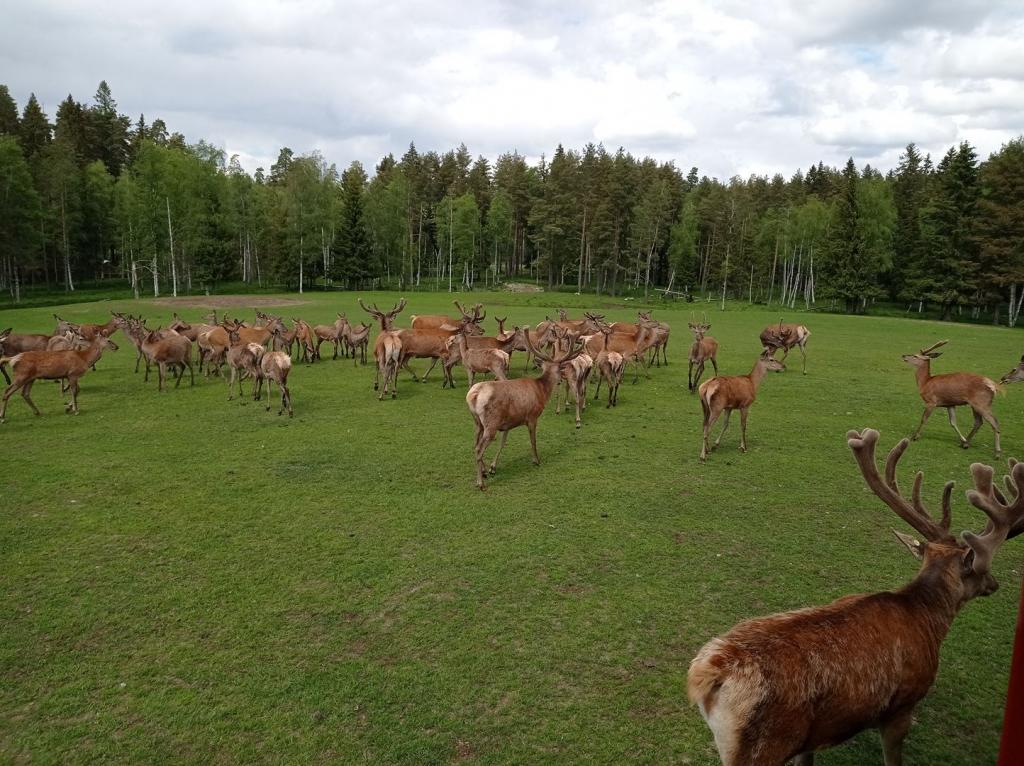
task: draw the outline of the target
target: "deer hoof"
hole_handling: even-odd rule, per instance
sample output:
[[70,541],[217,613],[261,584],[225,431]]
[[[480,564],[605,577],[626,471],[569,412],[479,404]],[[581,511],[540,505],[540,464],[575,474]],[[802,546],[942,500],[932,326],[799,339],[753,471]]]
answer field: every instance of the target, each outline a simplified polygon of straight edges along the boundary
[[963,441],[965,442],[961,442],[960,446],[964,449],[968,449],[970,445],[969,442]]

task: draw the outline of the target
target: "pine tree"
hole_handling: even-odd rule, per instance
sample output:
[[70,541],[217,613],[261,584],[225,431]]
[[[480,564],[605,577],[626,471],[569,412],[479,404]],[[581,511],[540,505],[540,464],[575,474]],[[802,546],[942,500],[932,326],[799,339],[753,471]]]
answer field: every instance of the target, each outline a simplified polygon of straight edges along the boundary
[[1021,285],[1024,281],[1024,137],[1019,137],[1006,144],[989,158],[980,170],[979,179],[981,190],[973,234],[979,251],[979,272],[983,277],[982,287],[989,296],[1000,302],[1005,295],[1009,301],[1008,325],[1015,326],[1023,293]]
[[95,95],[95,103],[89,111],[88,125],[91,131],[92,153],[96,155],[89,157],[90,161],[96,159],[101,160],[109,172],[116,176],[120,174],[121,170],[128,158],[130,122],[126,116],[118,114],[117,107],[106,81],[101,81]]
[[10,93],[6,85],[0,84],[0,135],[4,135],[19,136],[19,122],[17,105]]
[[43,150],[52,141],[52,128],[34,93],[32,93],[24,108],[20,126],[20,132],[21,144],[26,158],[31,165],[35,163]]
[[893,195],[897,213],[897,226],[894,245],[895,259],[889,286],[892,297],[910,298],[906,291],[906,284],[913,274],[920,271],[920,261],[925,255],[923,251],[924,246],[921,228],[921,212],[927,201],[928,178],[923,159],[915,145],[907,144],[904,154],[900,157],[893,184]]
[[372,275],[370,266],[371,246],[365,225],[363,207],[363,196],[366,183],[366,175],[360,163],[354,161],[341,175],[341,199],[342,209],[337,238],[333,249],[335,276],[353,286],[362,280]]
[[0,135],[0,269],[14,276],[10,284],[10,291],[16,303],[20,300],[21,268],[34,266],[32,257],[37,251],[40,243],[38,222],[41,214],[41,203],[34,187],[30,169],[17,139],[9,135]]
[[842,173],[831,227],[828,258],[823,265],[823,292],[830,297],[842,300],[848,313],[860,312],[865,308],[866,302],[880,294],[877,278],[880,267],[877,252],[872,252],[862,236],[866,226],[866,214],[862,208],[860,187],[862,182],[852,158],[850,157]]

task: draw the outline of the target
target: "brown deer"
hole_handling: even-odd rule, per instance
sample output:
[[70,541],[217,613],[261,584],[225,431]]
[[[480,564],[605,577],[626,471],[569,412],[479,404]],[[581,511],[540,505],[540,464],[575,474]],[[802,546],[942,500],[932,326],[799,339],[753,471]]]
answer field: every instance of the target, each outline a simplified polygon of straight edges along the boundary
[[[479,335],[483,333],[479,323],[486,316],[478,303],[472,313],[461,319],[452,330],[449,325],[439,328],[426,329],[396,330],[402,342],[402,359],[399,366],[408,371],[414,381],[427,382],[427,378],[438,362],[448,357],[448,340],[461,330],[470,335]],[[419,379],[408,362],[417,358],[431,358],[432,363],[423,376]]]
[[31,388],[36,380],[67,380],[72,399],[65,407],[65,411],[79,414],[77,399],[79,388],[78,380],[93,366],[107,348],[117,350],[117,345],[105,335],[97,334],[88,347],[82,350],[46,351],[25,351],[12,356],[0,358],[0,366],[9,363],[15,379],[4,391],[0,405],[0,423],[4,422],[8,401],[11,395],[20,389],[23,397],[37,416],[41,413],[31,399]]
[[[1000,384],[1005,385],[1017,382],[1024,380],[1024,356],[1022,356],[1021,361],[1017,366],[1001,378]],[[0,343],[2,343],[2,336],[0,336]]]
[[687,696],[698,706],[711,731],[724,766],[781,766],[793,757],[800,766],[811,766],[815,752],[841,743],[866,728],[880,729],[886,766],[902,764],[902,743],[910,728],[915,707],[928,692],[937,674],[941,645],[959,610],[974,597],[991,595],[999,588],[990,571],[993,556],[1005,541],[1024,532],[1024,464],[1011,461],[1006,494],[993,484],[993,468],[976,463],[971,466],[974,488],[966,493],[970,503],[989,517],[983,533],[964,532],[959,540],[950,533],[952,481],[944,487],[941,520],[933,519],[921,501],[922,473],[917,474],[910,500],[901,493],[896,480],[897,463],[909,444],[905,438],[888,454],[884,478],[879,474],[874,454],[878,431],[848,432],[848,442],[868,486],[879,499],[922,536],[923,542],[897,531],[896,536],[922,564],[914,580],[896,591],[847,596],[827,605],[748,620],[706,644],[690,664]]
[[[555,325],[550,319],[546,319],[534,328],[527,326],[522,327],[523,337],[517,339],[514,345],[507,350],[511,357],[512,351],[521,351],[525,353],[526,358],[524,370],[528,370],[531,357],[531,353],[526,341],[527,334],[534,346],[543,348],[552,342],[552,329]],[[506,340],[511,334],[505,331],[506,318],[497,320],[499,327],[498,340]]]
[[[926,406],[918,427],[910,439],[917,440],[928,419],[936,407],[947,408],[949,423],[960,439],[961,447],[968,449],[970,441],[981,427],[983,421],[988,422],[994,433],[995,456],[1000,456],[1000,427],[990,408],[996,393],[1002,391],[1001,387],[990,379],[973,373],[959,372],[931,376],[930,361],[942,354],[934,350],[949,342],[941,341],[914,354],[903,355],[901,359],[915,368],[916,378],[920,395]],[[974,413],[974,427],[965,439],[956,424],[955,407],[969,405]]]
[[228,382],[228,402],[234,399],[232,388],[236,380],[238,384],[238,395],[243,397],[242,382],[247,374],[254,379],[253,387],[258,376],[256,368],[258,363],[256,357],[249,347],[253,345],[263,347],[263,344],[244,340],[241,331],[249,328],[242,328],[239,322],[232,325],[225,325],[228,332],[230,343],[226,353],[226,360],[231,372],[231,376]]
[[791,348],[798,347],[801,353],[803,362],[802,369],[803,374],[807,374],[806,365],[806,344],[810,334],[809,328],[801,324],[783,324],[781,318],[779,325],[768,326],[760,333],[760,340],[765,352],[773,356],[777,350],[782,349],[784,353],[781,361],[785,361]]
[[[594,359],[584,351],[561,368],[562,384],[561,388],[564,389],[564,402],[567,409],[570,388],[573,394],[575,405],[575,427],[580,428],[582,424],[581,415],[586,406],[588,381],[594,366]],[[573,344],[574,340],[568,331],[556,329],[556,349],[560,352],[564,352]],[[561,414],[562,406],[560,399],[560,391],[556,389],[556,415]]]
[[[472,336],[465,333],[459,333],[446,340],[446,354],[442,362],[445,384],[454,388],[454,382],[451,371],[454,366],[462,361],[461,348],[457,337],[461,334],[465,339],[467,347],[471,350],[484,352],[489,350],[502,351],[508,358],[508,362],[503,366],[506,378],[512,351],[521,346],[525,346],[525,329],[516,326],[513,332],[507,334],[501,330],[504,320],[499,324],[499,333],[498,337],[480,336]],[[488,359],[488,372],[495,363],[498,357],[486,357],[482,356],[478,358],[482,365],[484,358]]]
[[[700,323],[689,322],[688,326],[694,336],[694,342],[691,346],[689,353],[688,387],[691,394],[696,392],[704,372],[705,362],[710,361],[713,365],[715,376],[718,376],[717,359],[718,342],[713,338],[705,336],[711,327],[704,314],[704,321]],[[693,373],[696,366],[696,374]]]
[[534,465],[540,464],[536,443],[536,430],[537,422],[561,376],[561,369],[583,352],[582,346],[575,344],[566,351],[549,355],[533,346],[527,339],[531,352],[543,367],[539,377],[480,382],[471,387],[465,399],[476,426],[475,457],[477,468],[477,486],[482,490],[486,489],[484,478],[486,471],[484,459],[485,450],[498,433],[502,432],[502,439],[489,471],[492,476],[496,471],[497,462],[511,429],[526,425],[529,431]]
[[250,343],[247,348],[253,356],[255,364],[253,369],[256,379],[253,395],[255,402],[260,400],[264,381],[267,381],[267,391],[268,403],[266,407],[267,412],[271,409],[270,399],[272,392],[273,383],[277,383],[281,397],[281,408],[277,414],[281,415],[287,409],[289,417],[293,417],[290,390],[287,384],[287,379],[291,369],[292,363],[291,357],[283,351],[268,351],[260,344]]
[[298,351],[301,355],[301,360],[305,363],[310,363],[315,362],[318,357],[317,352],[316,337],[311,326],[304,320],[292,317],[292,320],[295,326],[295,339],[299,345]]
[[333,344],[333,353],[332,360],[337,360],[339,348],[342,342],[344,329],[347,322],[339,313],[338,317],[332,325],[316,325],[312,328],[315,339],[315,358],[320,360],[320,347],[323,342],[328,341]]
[[[617,395],[623,376],[626,361],[620,353],[608,350],[608,339],[612,332],[610,327],[606,325],[601,325],[601,331],[604,341],[604,345],[597,355],[594,363],[599,373],[595,394],[595,401],[599,398],[602,381],[606,381],[608,388],[608,401],[606,409],[617,405]],[[589,338],[585,341],[589,344]]]
[[[445,315],[414,315],[410,316],[412,329],[446,329],[454,331],[458,327],[460,322],[473,316],[458,301],[454,299],[453,303],[463,316],[460,318],[452,318]],[[483,305],[478,303],[473,308],[474,314],[478,314]]]
[[[12,328],[8,328],[0,332],[0,357],[10,357],[25,351],[45,351],[49,341],[52,336],[44,334],[29,334],[13,333]],[[3,375],[8,385],[12,384],[4,363],[0,363],[0,371]]]
[[385,380],[379,395],[381,401],[387,393],[389,381],[392,385],[392,399],[397,398],[397,386],[398,370],[402,354],[402,341],[398,333],[392,329],[394,318],[404,309],[406,302],[405,297],[388,312],[381,311],[374,302],[372,309],[368,308],[360,297],[358,301],[361,308],[380,323],[380,332],[375,339],[374,352],[376,366],[374,390],[378,390],[381,377]]
[[[767,354],[762,354],[755,363],[750,373],[745,376],[718,376],[704,382],[699,388],[699,396],[703,412],[703,437],[700,461],[705,461],[708,453],[718,447],[724,434],[728,427],[731,412],[736,409],[740,410],[741,428],[740,451],[746,452],[746,427],[749,408],[754,403],[758,389],[767,371],[781,372],[786,368],[780,361]],[[725,417],[721,431],[713,446],[709,450],[709,437],[712,427],[724,411]]]
[[444,379],[442,388],[449,386],[454,389],[454,379],[451,371],[455,363],[461,362],[466,370],[469,386],[474,386],[476,374],[492,373],[497,380],[508,380],[509,354],[501,348],[489,347],[471,348],[468,343],[468,339],[464,328],[447,340],[447,355],[443,364]]
[[65,321],[56,314],[52,314],[57,321],[57,328],[54,333],[56,335],[63,334],[69,330],[74,330],[85,339],[89,341],[94,340],[97,335],[101,334],[109,337],[117,330],[116,317],[112,311],[112,317],[104,324],[77,324]]
[[168,367],[178,371],[175,383],[175,388],[180,386],[181,379],[186,368],[190,371],[190,385],[194,387],[194,371],[191,360],[192,344],[189,339],[174,332],[162,334],[159,327],[155,330],[142,335],[141,348],[147,359],[147,376],[150,362],[156,364],[158,369],[158,392],[164,392],[164,384]]
[[368,339],[369,331],[371,326],[365,322],[361,322],[357,327],[353,327],[343,313],[338,316],[344,321],[344,328],[343,339],[346,349],[346,354],[351,352],[354,366],[357,364],[357,350],[359,353],[359,363],[365,366],[368,343]]
[[[589,335],[586,344],[586,351],[592,358],[596,358],[602,350],[614,351],[622,355],[626,362],[632,361],[634,365],[634,384],[639,380],[639,368],[643,367],[645,376],[650,377],[647,369],[646,352],[653,344],[655,335],[652,323],[645,320],[640,326],[636,335],[615,332],[611,325],[606,326],[612,331],[605,338],[597,334]],[[587,318],[599,329],[604,320],[602,315],[586,314]]]

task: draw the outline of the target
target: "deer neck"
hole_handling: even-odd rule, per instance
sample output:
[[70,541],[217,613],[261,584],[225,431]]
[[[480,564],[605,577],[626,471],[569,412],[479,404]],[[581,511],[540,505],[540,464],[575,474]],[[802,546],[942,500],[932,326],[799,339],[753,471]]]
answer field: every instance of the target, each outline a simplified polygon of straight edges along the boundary
[[99,342],[95,341],[88,347],[77,353],[81,356],[87,367],[91,366],[98,361],[102,354],[102,347]]
[[926,361],[923,365],[917,366],[915,372],[916,378],[919,388],[923,390],[925,386],[932,376],[930,372],[930,361]]
[[560,369],[560,365],[545,365],[541,375],[536,380],[545,392],[546,398],[549,398],[551,393],[561,378]]
[[955,576],[945,571],[939,566],[930,566],[926,562],[912,581],[895,593],[904,600],[908,609],[919,619],[926,630],[936,642],[937,645],[941,643],[964,602]]
[[758,360],[755,364],[748,376],[755,392],[757,391],[767,371],[767,369],[761,360]]

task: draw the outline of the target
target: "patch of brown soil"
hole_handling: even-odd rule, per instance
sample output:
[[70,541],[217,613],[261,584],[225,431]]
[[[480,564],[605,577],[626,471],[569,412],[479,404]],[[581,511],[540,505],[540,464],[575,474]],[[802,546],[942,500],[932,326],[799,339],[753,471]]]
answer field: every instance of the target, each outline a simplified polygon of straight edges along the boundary
[[160,298],[149,301],[154,304],[175,307],[216,309],[229,308],[237,308],[274,307],[303,305],[309,301],[287,298],[250,296],[242,295],[214,295],[212,296],[187,296]]

